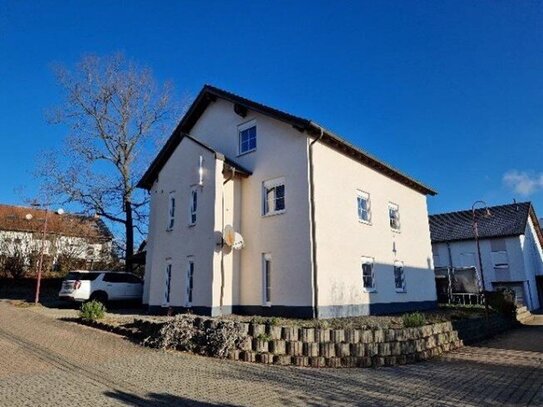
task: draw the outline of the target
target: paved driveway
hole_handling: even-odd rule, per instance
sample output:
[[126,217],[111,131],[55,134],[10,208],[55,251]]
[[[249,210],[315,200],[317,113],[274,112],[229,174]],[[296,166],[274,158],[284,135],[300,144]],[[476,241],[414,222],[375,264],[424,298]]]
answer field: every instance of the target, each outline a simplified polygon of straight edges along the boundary
[[169,353],[142,348],[117,336],[45,316],[33,310],[19,308],[0,302],[0,406],[118,405],[141,406],[193,405],[200,406],[231,405],[408,405],[416,406],[427,405],[457,406],[462,405],[543,405],[543,316],[532,326],[527,326],[477,347],[466,347],[443,358],[423,363],[392,368],[368,369],[306,369],[270,366],[218,360],[180,353]]

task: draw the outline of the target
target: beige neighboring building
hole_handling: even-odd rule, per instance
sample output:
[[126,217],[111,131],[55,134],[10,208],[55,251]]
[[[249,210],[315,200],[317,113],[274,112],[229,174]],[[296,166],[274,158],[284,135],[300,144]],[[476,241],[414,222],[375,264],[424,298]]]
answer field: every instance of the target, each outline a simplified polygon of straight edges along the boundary
[[[144,300],[152,312],[163,312],[167,309],[213,315],[235,313],[320,318],[389,313],[434,308],[436,300],[426,196],[435,195],[434,191],[347,142],[312,121],[291,115],[210,86],[205,86],[139,183],[152,196],[145,279]],[[223,232],[226,226],[231,226],[244,241],[244,247],[235,249],[224,243]]]

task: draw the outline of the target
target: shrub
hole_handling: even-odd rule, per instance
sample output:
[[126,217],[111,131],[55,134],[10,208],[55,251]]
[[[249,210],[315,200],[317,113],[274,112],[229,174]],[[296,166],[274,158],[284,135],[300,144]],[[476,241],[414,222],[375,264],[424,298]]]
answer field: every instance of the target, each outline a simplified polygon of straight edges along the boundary
[[174,349],[194,352],[222,358],[226,357],[229,352],[240,347],[242,341],[245,337],[239,323],[232,321],[221,321],[209,325],[205,324],[195,324],[194,316],[186,315],[177,315],[172,319],[164,324],[160,330],[147,338],[143,342],[144,345],[162,349]]
[[425,325],[426,321],[426,319],[424,315],[419,312],[413,312],[415,313],[410,313],[402,315],[402,319],[404,327],[419,327]]
[[94,300],[85,303],[81,306],[79,314],[80,318],[84,320],[91,321],[95,321],[101,319],[105,316],[106,309],[104,305],[100,302]]
[[144,340],[144,345],[154,347],[161,349],[174,349],[191,351],[194,347],[193,338],[196,334],[196,330],[192,318],[185,315],[176,315],[173,319],[165,323],[159,331]]
[[485,292],[488,304],[491,308],[503,315],[509,318],[514,318],[516,315],[516,310],[517,306],[515,302],[515,292],[510,289],[504,289],[494,292]]
[[238,348],[245,336],[242,332],[240,324],[232,321],[220,321],[216,327],[207,329],[206,334],[206,342],[205,353],[211,356],[222,358],[227,357],[229,352]]

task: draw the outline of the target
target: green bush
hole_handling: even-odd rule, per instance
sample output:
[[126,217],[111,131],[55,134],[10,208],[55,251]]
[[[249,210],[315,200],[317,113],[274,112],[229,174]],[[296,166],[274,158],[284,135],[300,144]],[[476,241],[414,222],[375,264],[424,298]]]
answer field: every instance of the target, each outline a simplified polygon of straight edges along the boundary
[[411,313],[402,315],[402,319],[404,327],[419,327],[425,325],[426,321],[426,319],[424,315],[419,312],[413,312],[415,313]]
[[87,321],[95,321],[101,319],[105,316],[106,308],[101,302],[93,300],[85,303],[81,306],[79,314],[80,318]]

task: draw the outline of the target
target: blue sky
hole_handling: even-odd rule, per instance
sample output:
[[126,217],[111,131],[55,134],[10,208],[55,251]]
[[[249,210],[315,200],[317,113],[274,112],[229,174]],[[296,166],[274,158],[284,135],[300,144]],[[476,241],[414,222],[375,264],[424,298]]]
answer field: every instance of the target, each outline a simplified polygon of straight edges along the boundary
[[32,174],[39,152],[60,145],[67,129],[48,125],[43,112],[59,103],[60,94],[50,69],[52,61],[71,65],[86,53],[107,54],[119,51],[151,68],[158,80],[173,80],[178,95],[195,95],[206,82],[281,109],[314,120],[394,166],[438,190],[439,196],[428,198],[431,213],[468,208],[478,198],[493,204],[532,199],[543,216],[543,2],[478,1],[312,2],[292,1],[263,2],[99,1],[0,1],[0,8],[0,202],[19,203],[37,187]]

